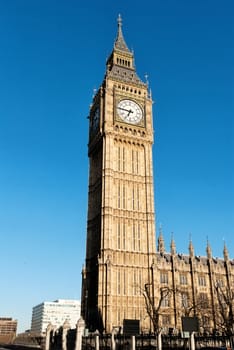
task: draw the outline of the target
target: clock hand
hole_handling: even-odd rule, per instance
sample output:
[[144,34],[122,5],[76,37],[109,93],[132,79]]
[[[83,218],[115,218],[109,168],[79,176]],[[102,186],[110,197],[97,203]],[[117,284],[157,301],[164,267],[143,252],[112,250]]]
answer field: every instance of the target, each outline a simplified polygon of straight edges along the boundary
[[118,107],[118,109],[126,111],[129,113],[131,110],[126,109],[124,108]]
[[128,112],[128,116],[131,115],[129,114],[134,112],[130,109]]

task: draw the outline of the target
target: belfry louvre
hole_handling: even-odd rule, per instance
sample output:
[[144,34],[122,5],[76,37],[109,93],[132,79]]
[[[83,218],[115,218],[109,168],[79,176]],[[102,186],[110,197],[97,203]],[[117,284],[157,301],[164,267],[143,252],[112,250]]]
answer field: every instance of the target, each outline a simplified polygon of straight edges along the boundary
[[[117,35],[113,49],[107,61],[105,75],[101,85],[93,99],[89,116],[89,142],[88,147],[89,165],[88,213],[87,226],[86,259],[82,274],[82,298],[81,313],[90,331],[111,332],[114,328],[121,329],[125,320],[139,320],[141,332],[157,331],[159,328],[167,332],[170,328],[177,332],[181,331],[181,316],[198,316],[200,332],[226,331],[230,314],[234,314],[233,306],[234,300],[234,260],[230,259],[225,244],[223,251],[223,259],[213,258],[209,242],[206,247],[207,255],[203,257],[195,256],[192,242],[190,240],[188,254],[177,254],[174,239],[171,240],[170,252],[165,251],[163,232],[160,230],[156,248],[152,153],[153,134],[152,97],[147,84],[138,77],[134,64],[134,54],[128,48],[123,35],[121,18],[119,15]],[[222,306],[225,310],[225,316],[219,312]]]

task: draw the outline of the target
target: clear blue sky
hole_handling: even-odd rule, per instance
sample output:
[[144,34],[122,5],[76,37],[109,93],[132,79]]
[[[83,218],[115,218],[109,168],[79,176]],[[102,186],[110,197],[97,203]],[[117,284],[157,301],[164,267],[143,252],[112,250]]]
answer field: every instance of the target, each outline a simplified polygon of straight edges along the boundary
[[232,0],[157,0],[133,1],[26,0],[16,1],[2,0],[0,4],[0,265],[1,272],[0,301],[0,316],[10,316],[18,319],[20,331],[30,328],[32,307],[45,300],[54,300],[60,298],[80,298],[81,280],[81,271],[85,256],[88,171],[87,143],[88,139],[88,114],[94,88],[98,88],[104,76],[106,59],[112,49],[117,30],[117,15],[122,13],[124,37],[129,47],[134,50],[137,72],[142,79],[148,73],[154,101],[154,123],[155,133],[154,156],[154,171],[157,226],[162,223],[167,251],[173,231],[178,253],[187,253],[190,234],[197,255],[205,255],[207,236],[214,255],[222,257],[224,239],[228,247],[230,256],[234,258],[233,221],[234,206],[233,201],[233,87],[234,83],[233,68],[233,23],[234,6]]

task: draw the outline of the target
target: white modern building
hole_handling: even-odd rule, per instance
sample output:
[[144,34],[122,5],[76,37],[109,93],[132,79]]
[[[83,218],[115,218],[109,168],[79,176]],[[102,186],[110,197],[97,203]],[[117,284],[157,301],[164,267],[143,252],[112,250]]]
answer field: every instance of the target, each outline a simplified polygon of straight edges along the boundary
[[46,301],[34,307],[33,308],[32,313],[31,332],[40,334],[45,333],[48,325],[50,322],[54,326],[58,327],[62,326],[65,321],[68,321],[71,327],[71,328],[75,328],[78,320],[80,317],[80,301],[76,300],[70,300],[58,299],[57,301],[51,302]]

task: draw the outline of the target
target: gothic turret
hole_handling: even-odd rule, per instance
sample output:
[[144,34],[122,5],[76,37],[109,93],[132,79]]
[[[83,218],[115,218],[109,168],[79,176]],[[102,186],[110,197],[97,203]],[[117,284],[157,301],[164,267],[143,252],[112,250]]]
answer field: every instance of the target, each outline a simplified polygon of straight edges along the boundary
[[228,250],[225,243],[224,242],[224,247],[223,252],[224,260],[227,261],[229,260],[229,257]]
[[191,240],[190,238],[189,247],[189,253],[190,257],[194,257],[194,248]]
[[170,247],[171,249],[171,254],[174,255],[176,254],[176,247],[175,242],[172,236],[171,241]]
[[207,239],[207,247],[206,248],[207,258],[210,259],[212,258],[212,251],[209,243]]
[[163,235],[162,228],[161,225],[159,230],[158,245],[158,252],[162,254],[165,252],[164,240]]

